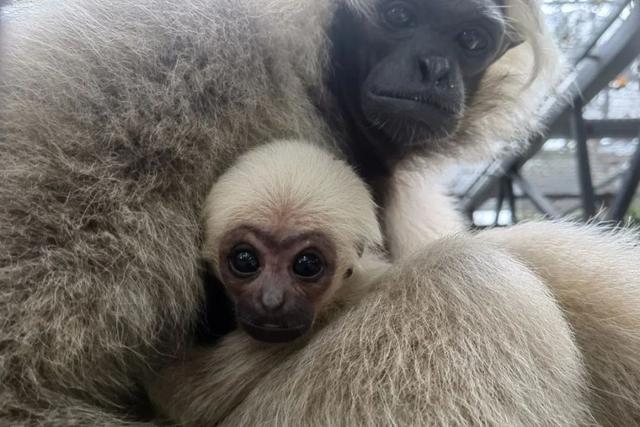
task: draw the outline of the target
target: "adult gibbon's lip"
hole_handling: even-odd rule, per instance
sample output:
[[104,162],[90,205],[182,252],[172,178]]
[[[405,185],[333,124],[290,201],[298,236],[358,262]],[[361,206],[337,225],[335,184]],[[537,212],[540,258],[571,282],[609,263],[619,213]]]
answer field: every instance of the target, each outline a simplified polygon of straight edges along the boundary
[[242,328],[253,338],[260,341],[272,343],[279,343],[291,341],[303,335],[309,330],[310,325],[303,324],[292,326],[279,326],[275,324],[263,324],[259,325],[245,319],[239,318],[238,320]]
[[369,92],[373,97],[384,98],[389,98],[397,100],[410,101],[426,105],[437,109],[446,114],[450,114],[452,115],[457,114],[457,110],[435,99],[431,96],[426,96],[420,93],[398,92],[379,90],[373,90]]

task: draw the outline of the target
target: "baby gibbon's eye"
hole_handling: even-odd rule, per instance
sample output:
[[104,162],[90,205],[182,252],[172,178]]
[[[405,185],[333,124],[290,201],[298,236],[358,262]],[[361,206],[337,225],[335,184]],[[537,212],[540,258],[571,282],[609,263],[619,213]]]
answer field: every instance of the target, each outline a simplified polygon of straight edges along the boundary
[[258,256],[253,248],[248,245],[242,245],[235,248],[234,249],[228,259],[230,271],[238,277],[243,278],[249,277],[254,275],[260,270],[260,262]]
[[314,279],[321,275],[324,269],[324,262],[320,256],[316,253],[311,251],[304,251],[296,256],[293,262],[292,269],[295,275],[301,278],[308,279]]

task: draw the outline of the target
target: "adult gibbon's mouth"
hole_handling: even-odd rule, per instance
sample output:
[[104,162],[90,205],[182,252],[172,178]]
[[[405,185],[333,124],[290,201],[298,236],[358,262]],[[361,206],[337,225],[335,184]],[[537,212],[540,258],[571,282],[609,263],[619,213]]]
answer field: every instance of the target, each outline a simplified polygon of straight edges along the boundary
[[432,96],[428,96],[420,93],[398,92],[381,90],[373,90],[369,93],[375,97],[389,98],[399,100],[415,102],[429,106],[441,111],[442,112],[449,115],[453,115],[457,114],[458,110],[438,100]]

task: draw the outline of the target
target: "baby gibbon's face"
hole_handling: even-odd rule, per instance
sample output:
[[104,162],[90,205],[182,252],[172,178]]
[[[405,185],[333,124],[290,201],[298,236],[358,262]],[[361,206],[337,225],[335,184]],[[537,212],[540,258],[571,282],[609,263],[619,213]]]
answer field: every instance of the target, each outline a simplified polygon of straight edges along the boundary
[[238,323],[249,335],[261,341],[274,342],[290,341],[308,332],[317,316],[335,296],[335,291],[344,285],[344,278],[351,275],[364,247],[378,245],[382,239],[374,204],[368,188],[348,164],[307,141],[277,141],[257,148],[241,157],[216,183],[208,196],[204,212],[205,228],[205,253],[235,304]]
[[222,281],[235,304],[238,323],[249,335],[258,340],[270,342],[290,341],[306,333],[311,328],[324,295],[332,286],[336,270],[336,245],[322,232],[309,232],[297,233],[293,231],[277,232],[250,226],[242,226],[227,233],[222,239],[219,254],[219,268]]

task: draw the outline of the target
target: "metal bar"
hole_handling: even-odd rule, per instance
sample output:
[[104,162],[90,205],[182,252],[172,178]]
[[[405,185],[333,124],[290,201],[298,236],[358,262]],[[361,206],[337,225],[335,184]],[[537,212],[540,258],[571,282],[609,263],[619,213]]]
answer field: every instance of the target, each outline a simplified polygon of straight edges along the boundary
[[[567,88],[558,96],[557,101],[543,111],[547,127],[553,129],[557,124],[565,122],[570,117],[571,105],[567,100],[572,100],[581,95],[584,102],[588,102],[606,85],[640,54],[640,0],[633,0],[634,7],[630,9],[630,13],[617,30],[608,40],[592,49],[591,56],[587,57],[576,66],[577,71],[564,82],[562,87]],[[490,163],[487,169],[488,173],[480,174],[470,186],[460,202],[461,208],[465,211],[472,211],[490,197],[498,181],[505,171],[517,169],[537,153],[545,142],[545,138],[541,137],[533,140],[528,148],[521,155],[517,155]]]
[[[594,189],[596,192],[596,202],[600,204],[606,204],[606,200],[612,198],[611,192],[605,192],[603,189],[619,180],[625,175],[625,171],[618,171],[604,179],[603,181],[595,185]],[[567,199],[580,197],[580,195],[566,194],[555,194],[551,195],[547,194],[547,198],[552,199]],[[572,206],[561,213],[563,217],[568,215],[582,206],[582,202]]]
[[494,227],[497,227],[499,224],[499,219],[503,204],[505,196],[505,183],[504,179],[502,180],[501,180],[499,189],[498,194],[496,200],[495,214]]
[[589,44],[585,47],[577,57],[576,63],[588,56],[598,42],[615,21],[622,12],[631,2],[631,0],[624,0],[626,1],[621,1],[615,11],[607,18],[606,22],[598,32],[593,38]]
[[592,180],[587,142],[587,138],[584,125],[582,100],[579,98],[575,98],[571,124],[573,137],[576,143],[576,156],[579,182],[581,190],[581,194],[584,220],[586,221],[595,215],[595,197]]
[[[584,124],[587,137],[591,139],[598,139],[607,137],[625,139],[634,139],[640,132],[640,119],[606,119],[604,120],[585,120]],[[555,129],[550,130],[549,138],[572,138],[570,126],[566,126],[563,124]]]
[[513,186],[513,181],[510,176],[504,176],[505,187],[506,191],[511,215],[511,224],[516,224],[518,221],[517,215],[516,200],[515,194]]
[[622,182],[620,191],[614,200],[607,216],[608,219],[618,222],[622,221],[630,205],[637,190],[640,180],[640,143],[639,141],[635,152],[632,158],[628,169],[625,174]]
[[511,172],[509,175],[522,191],[531,201],[538,210],[547,216],[552,219],[556,219],[560,217],[560,213],[543,194],[534,187],[523,177],[517,172]]

